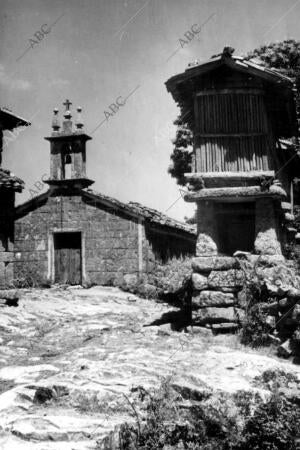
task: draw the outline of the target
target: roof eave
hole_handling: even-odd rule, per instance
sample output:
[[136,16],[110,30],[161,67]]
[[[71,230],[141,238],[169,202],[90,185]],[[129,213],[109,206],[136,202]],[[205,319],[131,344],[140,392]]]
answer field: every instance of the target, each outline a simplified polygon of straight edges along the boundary
[[12,123],[5,125],[4,126],[3,130],[11,130],[20,126],[30,126],[32,122],[30,122],[24,118],[15,114],[8,110],[0,107],[0,122],[5,124],[5,120]]

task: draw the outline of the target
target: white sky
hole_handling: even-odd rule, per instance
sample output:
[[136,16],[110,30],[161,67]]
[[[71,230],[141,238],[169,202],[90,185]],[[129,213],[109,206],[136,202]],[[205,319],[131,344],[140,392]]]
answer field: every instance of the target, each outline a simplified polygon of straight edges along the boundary
[[[62,103],[68,97],[73,103],[72,109],[82,105],[86,131],[90,134],[105,117],[104,112],[119,96],[126,97],[135,90],[118,112],[92,134],[93,140],[87,144],[87,175],[96,181],[91,188],[124,201],[136,201],[164,212],[171,206],[180,195],[175,181],[167,172],[175,129],[172,124],[179,111],[163,83],[172,75],[184,71],[190,61],[209,58],[213,53],[220,53],[225,45],[233,46],[238,54],[244,53],[264,43],[289,38],[300,39],[300,0],[69,0],[1,0],[0,44],[1,58],[0,70],[1,106],[9,106],[16,113],[32,121],[32,126],[21,133],[7,148],[3,158],[3,167],[10,169],[27,183],[25,192],[17,197],[17,204],[30,198],[29,191],[42,175],[49,172],[49,143],[42,138],[51,134],[52,109],[57,106],[62,113]],[[194,207],[181,199],[168,210],[168,214],[179,219],[192,214]],[[199,36],[181,49],[179,41],[193,24],[200,25],[213,15],[203,27]],[[45,30],[58,19],[57,23],[41,41],[30,49],[30,40],[41,27]]]

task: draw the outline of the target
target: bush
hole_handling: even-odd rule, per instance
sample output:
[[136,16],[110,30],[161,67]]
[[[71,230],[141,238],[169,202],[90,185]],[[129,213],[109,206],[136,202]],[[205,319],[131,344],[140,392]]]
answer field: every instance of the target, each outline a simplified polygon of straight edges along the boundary
[[[296,450],[295,441],[300,425],[300,409],[284,397],[278,395],[275,388],[271,398],[267,403],[263,403],[259,396],[250,392],[241,391],[232,397],[220,394],[200,402],[194,402],[187,408],[182,407],[182,398],[170,387],[170,380],[165,380],[158,391],[154,394],[150,394],[142,388],[139,389],[139,399],[142,403],[140,409],[136,406],[132,406],[136,420],[136,425],[125,424],[121,427],[120,436],[120,450],[169,450],[173,449],[192,450]],[[293,379],[292,375],[279,372],[275,377],[286,380]],[[265,372],[264,380],[268,382],[274,379],[274,372]]]
[[246,317],[243,323],[241,331],[241,344],[248,345],[254,348],[262,346],[270,345],[270,341],[269,334],[272,330],[271,326],[266,322],[266,318],[267,314],[262,310],[262,305],[258,304],[249,308],[246,313]]
[[137,417],[137,422],[136,426],[126,424],[121,427],[120,434],[120,450],[150,450],[157,449],[208,450],[221,449],[230,450],[229,438],[235,440],[234,436],[237,436],[235,420],[233,420],[224,403],[220,402],[217,407],[210,405],[203,406],[196,404],[187,410],[180,407],[181,396],[174,391],[170,385],[170,380],[165,380],[162,384],[160,388],[155,394],[151,394],[142,389],[140,393],[140,400],[142,400],[145,412],[143,420],[141,419],[142,415],[138,415],[136,407],[133,414]]
[[270,401],[259,406],[252,417],[247,421],[243,431],[244,436],[241,443],[240,442],[235,450],[296,450],[295,438],[299,432],[300,418],[299,409],[296,409],[294,405],[286,400],[286,399],[275,394]]

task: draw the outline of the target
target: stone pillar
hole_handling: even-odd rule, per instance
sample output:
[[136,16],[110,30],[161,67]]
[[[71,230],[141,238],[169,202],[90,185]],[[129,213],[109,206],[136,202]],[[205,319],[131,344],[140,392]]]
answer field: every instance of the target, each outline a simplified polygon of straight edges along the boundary
[[197,205],[197,218],[198,234],[196,248],[196,256],[208,256],[217,255],[218,252],[217,243],[216,222],[215,217],[214,206],[213,202],[207,202],[199,202]]
[[274,206],[274,200],[271,198],[262,198],[256,200],[255,223],[255,241],[254,245],[255,253],[259,254],[274,255],[280,255],[282,254],[280,242],[278,238],[278,225],[275,217]]

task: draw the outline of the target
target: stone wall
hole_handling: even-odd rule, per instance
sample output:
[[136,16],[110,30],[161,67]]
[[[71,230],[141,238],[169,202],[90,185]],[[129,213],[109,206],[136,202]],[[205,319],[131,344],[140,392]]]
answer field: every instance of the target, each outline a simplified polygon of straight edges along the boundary
[[13,262],[14,258],[13,249],[13,237],[14,231],[13,224],[14,202],[15,194],[13,190],[2,189],[0,193],[0,287],[6,286],[13,277]]
[[242,312],[238,307],[237,293],[242,289],[244,277],[243,273],[239,268],[238,262],[236,258],[223,256],[200,256],[194,258],[192,262],[193,273],[192,278],[192,282],[193,292],[191,301],[192,317],[192,324],[196,325],[209,327],[216,332],[237,330]]
[[74,231],[81,232],[83,237],[83,283],[90,284],[121,284],[124,274],[133,274],[137,276],[142,273],[149,273],[156,269],[158,264],[164,265],[173,258],[181,258],[187,254],[194,255],[195,247],[195,241],[192,236],[187,237],[161,226],[154,229],[153,225],[124,213],[116,208],[106,206],[94,200],[88,200],[78,195],[51,196],[39,201],[39,205],[32,205],[31,211],[26,210],[21,217],[21,211],[15,222],[15,267],[14,280],[26,277],[36,283],[54,283],[54,270],[51,266],[52,237],[54,232],[67,231]]
[[150,273],[159,265],[166,265],[170,260],[175,259],[181,260],[188,256],[194,256],[195,254],[196,236],[189,235],[184,238],[181,231],[176,234],[175,230],[163,231],[146,223],[143,229],[143,273]]
[[34,277],[37,283],[50,281],[49,276],[48,258],[49,254],[49,241],[54,231],[80,231],[83,235],[84,240],[85,262],[83,270],[83,282],[89,283],[104,284],[110,283],[114,278],[125,273],[138,273],[138,226],[137,221],[115,213],[104,206],[100,207],[94,204],[90,204],[79,195],[59,196],[46,198],[43,204],[25,215],[17,219],[15,223],[15,253],[16,257],[14,278],[22,278],[26,273],[30,277]]

